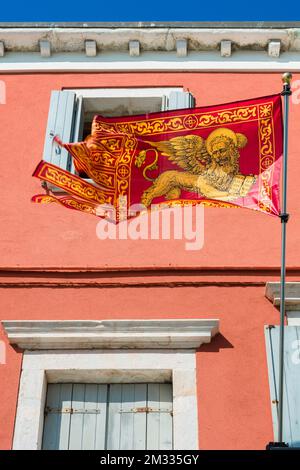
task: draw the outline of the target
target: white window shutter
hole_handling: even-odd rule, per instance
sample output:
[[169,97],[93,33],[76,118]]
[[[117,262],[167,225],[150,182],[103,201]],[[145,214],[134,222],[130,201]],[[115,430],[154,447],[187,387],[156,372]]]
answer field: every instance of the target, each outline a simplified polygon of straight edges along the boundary
[[172,385],[155,383],[91,384],[78,383],[70,384],[48,384],[45,413],[42,449],[47,450],[63,449],[68,450],[134,450],[138,449],[163,450],[173,448],[173,406]]
[[42,448],[45,450],[95,450],[103,450],[105,447],[105,437],[107,402],[107,390],[108,386],[105,384],[66,384],[48,384],[45,412],[43,440]]
[[[83,98],[82,96],[78,96],[76,100],[76,109],[74,113],[74,128],[72,138],[70,141],[77,142],[82,141],[83,137],[84,119],[84,107]],[[70,155],[70,157],[69,161],[70,161],[69,171],[71,171],[71,173],[76,173],[74,164],[73,160]]]
[[43,156],[44,160],[56,165],[65,170],[70,170],[70,158],[68,152],[64,149],[59,147],[53,139],[56,134],[63,142],[71,142],[73,138],[74,123],[76,104],[76,96],[74,92],[64,91],[52,91],[51,96],[48,117]]
[[48,386],[45,410],[43,441],[42,448],[47,450],[58,449],[67,450],[69,441],[70,413],[63,412],[66,410],[71,409],[72,395],[72,384],[49,384]]
[[[299,370],[300,366],[299,361],[299,350],[300,326],[285,326],[284,353],[284,384],[283,407],[283,441],[287,443],[291,447],[300,447],[300,389]],[[269,326],[265,328],[265,334],[267,355],[272,414],[273,419],[274,439],[277,440],[278,427],[279,371],[279,326]]]
[[184,109],[191,108],[195,107],[195,99],[191,93],[183,91],[171,91],[168,97],[165,97],[162,104],[162,110],[169,110]]
[[147,449],[152,450],[171,450],[173,447],[173,421],[172,417],[173,405],[172,387],[171,384],[158,384],[154,383],[152,384],[148,384],[148,406],[151,411],[148,415],[147,424]]
[[109,402],[108,406],[109,410],[107,436],[107,450],[129,450],[146,449],[147,412],[146,414],[147,398],[147,384],[126,384],[110,384]]

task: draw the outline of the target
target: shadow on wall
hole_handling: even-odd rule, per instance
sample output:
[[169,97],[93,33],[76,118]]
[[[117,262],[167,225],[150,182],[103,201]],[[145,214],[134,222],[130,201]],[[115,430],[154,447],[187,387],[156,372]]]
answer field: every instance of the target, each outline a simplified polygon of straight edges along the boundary
[[211,343],[207,344],[203,344],[197,351],[198,352],[219,352],[220,349],[234,348],[234,347],[223,335],[219,333],[212,339]]

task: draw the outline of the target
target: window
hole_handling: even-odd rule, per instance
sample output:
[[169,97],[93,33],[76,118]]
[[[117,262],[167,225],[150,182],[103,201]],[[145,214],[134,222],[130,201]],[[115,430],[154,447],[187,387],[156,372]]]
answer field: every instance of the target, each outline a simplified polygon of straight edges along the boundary
[[[144,395],[141,407],[135,397],[129,409],[148,407],[143,416],[148,428],[146,435],[148,448],[157,445],[157,441],[152,442],[147,439],[158,439],[154,432],[150,435],[148,431],[152,420],[167,420],[163,429],[169,432],[163,445],[170,445],[171,421],[172,423],[172,449],[198,449],[198,414],[196,384],[196,350],[204,343],[209,343],[219,330],[219,319],[152,319],[150,320],[63,320],[59,321],[41,320],[10,320],[1,322],[10,342],[24,351],[20,381],[13,445],[13,449],[40,449],[43,445],[43,429],[45,447],[47,420],[54,418],[55,413],[44,421],[45,406],[50,406],[49,393],[54,383],[53,393],[58,384],[71,384],[66,402],[66,408],[85,409],[85,397],[92,392],[81,387],[81,396],[79,405],[73,403],[74,389],[77,394],[77,384],[94,384],[94,398],[96,391],[95,385],[106,385],[107,398],[98,399],[101,387],[97,389],[98,398],[94,400],[95,406],[91,405],[92,410],[100,409],[98,403],[106,404],[106,413],[111,412],[110,397],[115,383],[119,386],[119,399],[114,402],[119,411],[124,411],[125,406],[120,397],[120,383],[122,392],[130,385],[134,390],[138,385],[143,384]],[[60,420],[68,421],[72,419],[72,413],[60,413],[62,400],[56,396],[52,411],[56,410]],[[73,413],[76,420],[80,414],[85,416],[85,421],[96,417],[81,413]],[[124,413],[124,420],[132,420],[135,413]],[[105,435],[110,436],[110,431],[106,424]],[[122,412],[115,415],[121,418]]]
[[167,383],[121,383],[105,384],[61,383],[48,385],[45,411],[43,441],[42,448],[48,450],[56,449],[73,450],[133,450],[140,449],[163,450],[172,449],[173,445],[172,412],[172,385]]
[[[137,88],[77,89],[57,91],[52,91],[51,96],[43,155],[43,159],[75,174],[76,172],[70,155],[66,150],[58,146],[53,137],[57,134],[63,142],[73,142],[80,141],[90,133],[92,119],[94,115],[99,114],[110,116],[131,115],[194,107],[195,103],[193,96],[179,87],[167,88]],[[51,187],[52,190],[61,191],[59,188]]]

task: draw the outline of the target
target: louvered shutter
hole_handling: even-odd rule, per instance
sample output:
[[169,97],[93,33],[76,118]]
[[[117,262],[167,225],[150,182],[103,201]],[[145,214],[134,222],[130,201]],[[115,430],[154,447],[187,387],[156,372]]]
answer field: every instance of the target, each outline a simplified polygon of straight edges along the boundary
[[167,110],[171,110],[191,108],[195,107],[195,99],[191,93],[183,91],[171,91],[169,95],[164,97],[162,103],[162,109],[163,111]]
[[[63,90],[65,91],[52,91],[50,101],[44,147],[43,154],[43,160],[54,164],[65,170],[70,171],[74,173],[74,168],[71,157],[67,150],[59,146],[52,138],[56,135],[64,142],[70,142],[82,140],[83,120],[83,100],[81,96],[77,98],[74,92]],[[51,186],[51,189],[59,189]]]
[[[285,326],[284,351],[284,389],[283,412],[283,440],[292,447],[300,447],[300,326]],[[279,359],[279,326],[268,326],[265,330],[266,345],[268,366],[271,403],[274,435],[274,439],[277,440],[278,430],[278,415],[279,369],[278,365]]]

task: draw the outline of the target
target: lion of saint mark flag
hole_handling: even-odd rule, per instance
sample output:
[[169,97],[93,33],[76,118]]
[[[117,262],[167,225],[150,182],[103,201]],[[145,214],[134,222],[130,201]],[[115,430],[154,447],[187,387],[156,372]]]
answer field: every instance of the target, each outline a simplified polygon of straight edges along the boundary
[[[280,94],[208,107],[202,107],[142,115],[113,118],[96,115],[93,120],[91,133],[83,142],[62,143],[58,135],[53,138],[53,145],[63,145],[73,158],[76,175],[45,161],[39,163],[32,175],[59,188],[64,195],[37,194],[31,200],[38,203],[57,203],[69,208],[89,213],[101,217],[107,217],[107,212],[117,222],[130,217],[130,206],[138,207],[140,211],[156,208],[202,204],[206,206],[232,208],[242,207],[278,216],[280,212],[279,186],[282,151],[282,111]],[[88,177],[93,183],[87,182]]]

